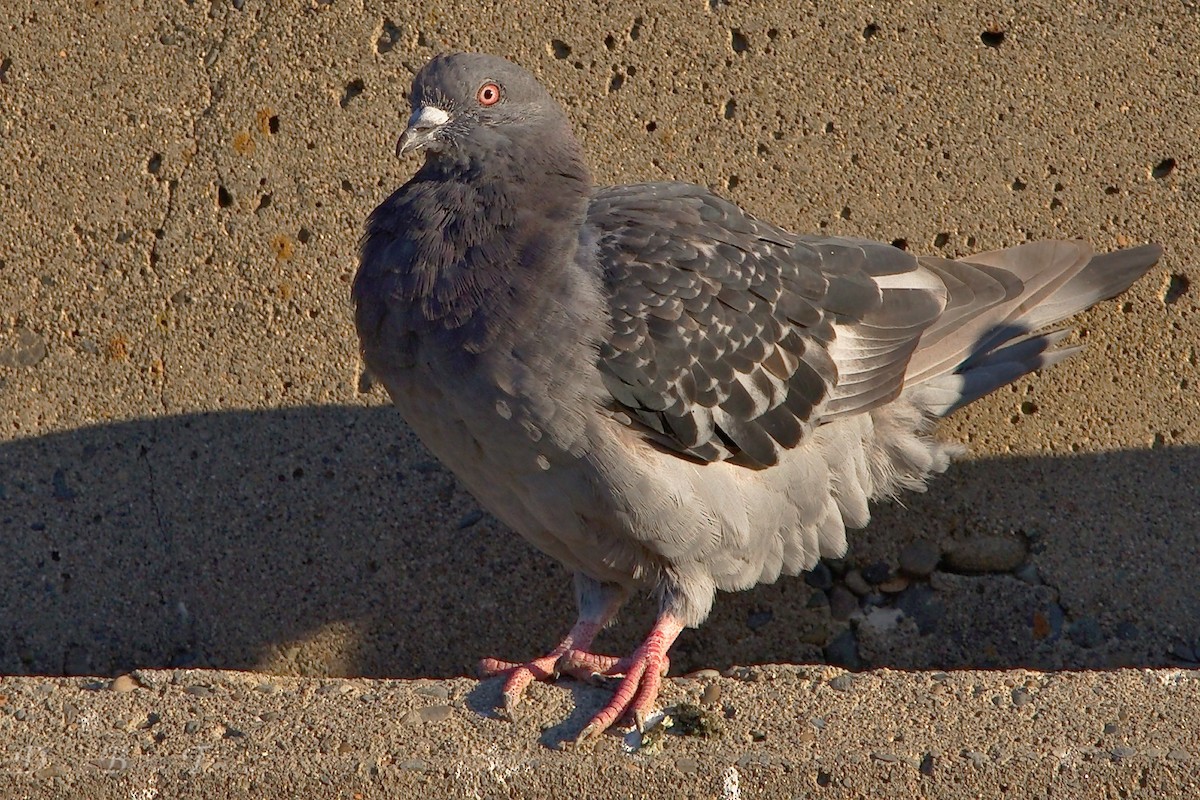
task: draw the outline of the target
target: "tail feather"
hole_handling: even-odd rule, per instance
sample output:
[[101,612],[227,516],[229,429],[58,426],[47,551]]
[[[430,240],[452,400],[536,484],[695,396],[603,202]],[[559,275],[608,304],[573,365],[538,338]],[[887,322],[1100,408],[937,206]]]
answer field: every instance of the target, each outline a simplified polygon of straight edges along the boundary
[[1078,347],[1054,349],[1070,331],[1039,332],[1125,290],[1155,264],[1163,251],[1155,244],[1094,256],[1089,245],[1081,242],[1035,242],[1004,250],[979,254],[959,261],[923,259],[922,264],[943,279],[949,294],[945,313],[924,333],[906,373],[906,389],[922,398],[932,414],[943,416],[1034,370],[1056,363],[1077,351]]

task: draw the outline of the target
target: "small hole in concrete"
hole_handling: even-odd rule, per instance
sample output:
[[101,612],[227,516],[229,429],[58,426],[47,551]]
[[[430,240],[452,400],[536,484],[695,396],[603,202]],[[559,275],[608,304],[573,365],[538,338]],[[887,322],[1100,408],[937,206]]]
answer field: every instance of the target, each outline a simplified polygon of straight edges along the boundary
[[4,84],[8,84],[8,73],[12,66],[12,62],[11,58],[3,58],[0,62],[0,83]]
[[1122,304],[1122,312],[1127,314],[1132,312],[1134,307],[1132,302],[1127,301]]
[[1050,203],[1049,206],[1051,210],[1055,210],[1059,209],[1063,207],[1063,203],[1057,198],[1053,198]]
[[874,23],[870,23],[862,30],[862,37],[865,39],[870,39],[880,32],[880,27]]
[[611,51],[615,49],[616,45],[616,40],[611,34],[606,36],[604,40],[604,44],[607,50]]
[[748,39],[739,29],[734,28],[730,30],[730,42],[732,50],[736,53],[740,54],[748,51],[750,47]]
[[1037,412],[1038,408],[1037,404],[1032,401],[1026,400],[1021,403],[1020,409],[1022,414],[1027,415],[1031,415]]
[[1114,195],[1118,194],[1120,190],[1114,186],[1109,186],[1104,189],[1104,193],[1107,195]]
[[839,213],[840,218],[844,220],[849,220],[851,217],[851,210],[848,206],[844,206]]
[[940,232],[935,236],[934,243],[934,247],[939,248],[946,246],[950,239],[950,235],[945,232]]
[[256,208],[256,212],[260,211],[269,207],[272,203],[272,195],[268,193],[261,196],[258,204]]
[[833,133],[835,129],[835,124],[831,121],[825,124],[824,129],[825,133]]
[[1019,179],[1016,179],[1012,182],[1011,187],[1013,191],[1021,191],[1028,187],[1026,183]]
[[361,79],[355,79],[346,85],[342,96],[339,101],[339,105],[343,110],[347,107],[349,103],[365,91],[365,82]]
[[390,19],[384,18],[382,22],[382,28],[381,33],[375,44],[375,49],[378,54],[384,54],[393,50],[398,43],[401,37],[401,29]]
[[974,249],[977,245],[977,239],[973,236],[969,236],[966,243],[968,249]]
[[897,238],[892,240],[891,245],[896,248],[902,250],[908,250],[908,241],[904,238]]
[[341,190],[348,192],[353,192],[353,186],[351,182],[347,179],[343,179],[341,182]]
[[767,30],[767,36],[770,41],[775,41],[779,35],[779,30],[772,28]]
[[1168,283],[1163,295],[1163,302],[1167,305],[1171,305],[1177,302],[1190,288],[1190,281],[1184,274],[1174,273],[1169,278]]
[[552,39],[548,48],[550,52],[556,59],[563,60],[569,57],[572,51],[569,45],[558,39]]
[[1005,41],[1005,31],[995,28],[983,31],[980,35],[980,39],[986,46],[995,48],[1000,46]]
[[740,180],[737,175],[732,175],[728,177],[726,185],[728,190],[733,190],[740,184]]
[[150,157],[147,162],[147,171],[152,174],[157,175],[161,169],[163,156],[155,151]]
[[654,121],[649,121],[645,127],[647,132],[652,133],[656,131],[657,127],[657,123]]
[[311,238],[311,232],[307,228],[303,227],[298,230],[297,239],[301,244],[307,244]]
[[734,118],[736,112],[737,104],[734,99],[730,99],[726,103],[723,111],[723,115],[726,120],[730,120]]
[[1059,192],[1064,190],[1065,186],[1061,182],[1057,182],[1054,186],[1054,191]]
[[756,151],[758,156],[763,157],[770,155],[770,148],[766,144],[760,143],[757,146]]
[[277,134],[279,132],[280,124],[278,115],[273,115],[268,118],[268,130],[271,135]]
[[233,194],[224,186],[218,186],[217,198],[218,206],[221,208],[227,208],[232,206],[234,202]]
[[623,85],[625,81],[624,76],[619,73],[615,73],[611,78],[609,86],[609,93],[614,92],[620,89]]
[[1159,162],[1152,170],[1152,176],[1159,179],[1164,178],[1173,172],[1177,165],[1176,159],[1168,157]]
[[639,16],[635,18],[629,34],[629,38],[631,41],[635,41],[639,39],[643,23],[643,18]]

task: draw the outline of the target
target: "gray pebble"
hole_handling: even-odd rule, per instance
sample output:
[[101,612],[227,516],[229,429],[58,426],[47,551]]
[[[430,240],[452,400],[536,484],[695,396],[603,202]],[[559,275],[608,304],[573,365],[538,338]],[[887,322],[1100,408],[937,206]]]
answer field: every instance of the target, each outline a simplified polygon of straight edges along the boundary
[[186,734],[196,734],[201,728],[202,724],[200,720],[192,719],[187,722],[184,729]]
[[0,367],[29,367],[38,364],[48,354],[45,342],[41,336],[25,328],[19,328],[16,332],[15,342],[13,346],[0,349]]
[[697,759],[689,757],[682,757],[675,760],[675,767],[681,772],[685,774],[694,774],[698,771],[699,765]]
[[829,597],[830,615],[834,620],[845,621],[853,614],[859,610],[859,604],[858,597],[849,589],[841,585],[836,585],[830,590]]
[[899,553],[899,566],[902,571],[913,577],[927,577],[934,572],[940,560],[941,554],[939,548],[934,543],[924,540],[918,540],[906,545]]
[[440,684],[431,684],[419,686],[413,691],[417,694],[442,700],[447,700],[449,697],[449,690],[444,686]]
[[719,702],[721,695],[721,690],[719,684],[715,683],[709,683],[704,689],[700,698],[700,703],[704,705],[713,705]]
[[1001,536],[978,536],[953,543],[946,551],[946,564],[951,571],[969,573],[1009,572],[1017,568],[1024,562],[1027,553],[1025,543],[1018,539]]
[[191,685],[184,690],[186,694],[198,697],[207,697],[212,695],[213,691],[211,687],[204,685]]
[[1118,760],[1131,758],[1137,754],[1136,749],[1128,746],[1119,746],[1112,749],[1111,753],[1114,758]]
[[1181,660],[1192,662],[1196,662],[1200,661],[1196,651],[1192,646],[1184,642],[1177,642],[1170,648],[1170,653]]
[[1031,702],[1032,696],[1028,689],[1021,687],[1017,687],[1012,690],[1011,697],[1013,706],[1017,708],[1023,707]]
[[899,756],[893,753],[887,752],[872,752],[872,757],[877,760],[886,763],[897,763],[901,760]]
[[1171,749],[1167,754],[1167,758],[1174,761],[1185,761],[1189,760],[1189,754],[1184,749]]
[[453,712],[453,707],[446,705],[438,705],[411,710],[402,717],[401,723],[411,725],[442,722],[450,717]]
[[1043,583],[1037,566],[1031,563],[1026,563],[1019,567],[1014,572],[1014,576],[1025,583],[1035,586],[1043,585]]
[[860,597],[869,594],[872,590],[870,585],[859,570],[851,570],[846,575],[844,581],[846,587],[851,591]]
[[892,573],[890,565],[883,561],[878,561],[866,567],[862,570],[862,576],[868,583],[877,585],[886,582],[891,577]]
[[824,649],[824,656],[827,663],[851,669],[855,669],[861,666],[856,635],[852,630],[847,629],[838,634]]
[[428,768],[426,762],[420,759],[410,759],[397,764],[398,768],[403,770],[418,771],[424,771]]
[[463,515],[458,524],[459,530],[468,528],[476,524],[483,519],[484,512],[478,509],[475,509]]
[[829,681],[829,686],[836,691],[848,691],[853,688],[854,680],[854,676],[849,673],[845,673],[837,676]]
[[831,569],[823,562],[819,561],[810,572],[806,573],[804,580],[811,587],[822,590],[829,590],[833,585],[833,575]]

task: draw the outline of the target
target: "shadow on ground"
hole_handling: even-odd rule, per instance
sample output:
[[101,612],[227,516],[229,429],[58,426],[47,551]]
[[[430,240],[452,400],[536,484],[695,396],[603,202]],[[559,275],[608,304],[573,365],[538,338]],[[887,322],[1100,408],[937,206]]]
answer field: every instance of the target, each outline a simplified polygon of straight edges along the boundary
[[[568,579],[560,568],[494,522],[418,445],[391,408],[326,407],[260,412],[211,413],[111,424],[0,444],[0,525],[6,534],[0,568],[0,673],[112,674],[138,667],[188,666],[380,677],[465,675],[480,655],[527,656],[552,643],[574,618]],[[1021,537],[1038,576],[937,574],[884,601],[905,608],[907,621],[891,614],[863,645],[863,665],[905,668],[1159,666],[1194,659],[1200,632],[1195,553],[1200,552],[1200,449],[1190,446],[1071,457],[986,459],[959,464],[928,493],[879,507],[871,528],[854,539],[851,564],[890,563],[902,545],[918,537],[945,543],[984,532]],[[749,592],[722,596],[708,625],[681,638],[673,671],[767,661],[812,662],[838,633],[862,627],[832,619],[824,595],[796,577]],[[645,603],[604,636],[614,651],[631,646],[650,617]]]

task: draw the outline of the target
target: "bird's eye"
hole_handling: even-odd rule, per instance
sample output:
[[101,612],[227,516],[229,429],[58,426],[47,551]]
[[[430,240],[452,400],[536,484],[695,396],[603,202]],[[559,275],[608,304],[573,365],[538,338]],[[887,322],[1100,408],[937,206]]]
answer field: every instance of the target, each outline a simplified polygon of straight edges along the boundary
[[500,86],[493,82],[488,82],[481,86],[477,94],[477,99],[481,106],[491,106],[495,104],[500,100],[501,94]]

